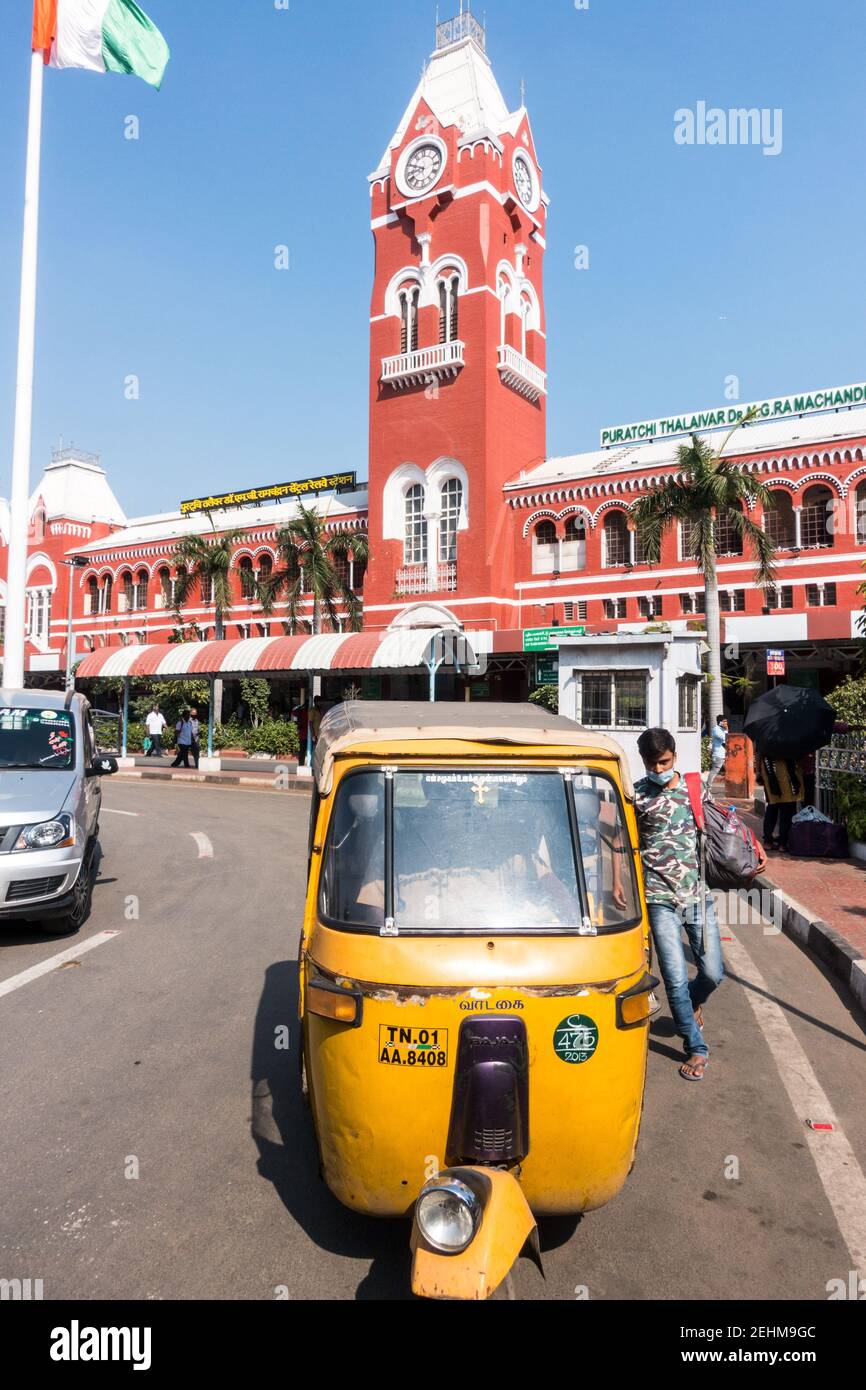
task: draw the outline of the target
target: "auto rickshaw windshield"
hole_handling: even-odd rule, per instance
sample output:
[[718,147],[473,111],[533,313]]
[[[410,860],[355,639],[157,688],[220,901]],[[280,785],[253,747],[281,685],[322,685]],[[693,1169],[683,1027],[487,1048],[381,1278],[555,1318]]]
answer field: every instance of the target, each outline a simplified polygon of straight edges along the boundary
[[323,920],[345,928],[380,931],[391,916],[399,933],[519,932],[543,933],[620,930],[640,920],[640,906],[632,854],[617,791],[611,779],[594,771],[485,770],[451,767],[427,770],[399,769],[391,775],[374,768],[344,777],[337,791],[321,877],[320,910]]

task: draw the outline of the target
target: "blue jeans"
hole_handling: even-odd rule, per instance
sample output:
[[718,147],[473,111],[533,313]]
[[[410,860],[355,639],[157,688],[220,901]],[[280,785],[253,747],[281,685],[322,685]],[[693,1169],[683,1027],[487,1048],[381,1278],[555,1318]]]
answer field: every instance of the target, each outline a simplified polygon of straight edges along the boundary
[[[648,912],[659,965],[676,1030],[683,1042],[687,1056],[709,1056],[709,1051],[703,1035],[695,1020],[695,1010],[704,1003],[720,984],[724,976],[719,928],[711,894],[706,895],[707,931],[706,954],[703,950],[701,908],[700,900],[683,910],[661,904],[648,904]],[[698,974],[690,981],[683,938],[684,927],[697,967]]]

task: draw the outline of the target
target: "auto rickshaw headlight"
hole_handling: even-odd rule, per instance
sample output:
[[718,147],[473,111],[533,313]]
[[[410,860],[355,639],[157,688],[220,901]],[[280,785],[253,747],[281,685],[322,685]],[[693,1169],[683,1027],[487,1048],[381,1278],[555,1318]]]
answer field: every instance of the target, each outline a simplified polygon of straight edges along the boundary
[[616,1020],[618,1028],[627,1030],[647,1023],[650,1016],[650,992],[658,986],[659,981],[647,971],[638,984],[628,991],[616,997]]
[[481,1213],[481,1203],[475,1192],[465,1183],[453,1177],[442,1177],[433,1181],[423,1189],[416,1206],[416,1220],[420,1232],[431,1248],[446,1254],[460,1254],[471,1244],[478,1226]]

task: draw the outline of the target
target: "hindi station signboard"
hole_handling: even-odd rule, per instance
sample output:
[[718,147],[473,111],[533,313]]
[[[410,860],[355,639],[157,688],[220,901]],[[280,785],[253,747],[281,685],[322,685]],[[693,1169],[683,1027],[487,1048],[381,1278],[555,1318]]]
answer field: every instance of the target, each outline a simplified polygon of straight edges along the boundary
[[206,496],[182,502],[180,506],[181,516],[236,507],[240,507],[319,494],[330,491],[341,492],[353,491],[357,486],[357,475],[354,471],[263,487],[258,487],[216,496]]

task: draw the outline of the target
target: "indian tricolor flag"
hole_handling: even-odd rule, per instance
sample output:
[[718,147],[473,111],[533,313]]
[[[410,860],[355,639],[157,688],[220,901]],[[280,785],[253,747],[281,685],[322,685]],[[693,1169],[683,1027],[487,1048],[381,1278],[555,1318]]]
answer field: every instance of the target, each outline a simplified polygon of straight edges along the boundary
[[161,33],[133,0],[35,0],[32,48],[44,53],[46,63],[52,67],[86,69],[102,73],[113,72],[136,75],[156,88],[160,87],[169,56],[169,49]]

